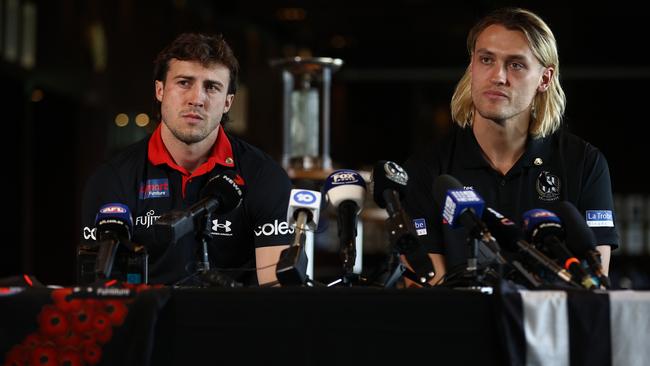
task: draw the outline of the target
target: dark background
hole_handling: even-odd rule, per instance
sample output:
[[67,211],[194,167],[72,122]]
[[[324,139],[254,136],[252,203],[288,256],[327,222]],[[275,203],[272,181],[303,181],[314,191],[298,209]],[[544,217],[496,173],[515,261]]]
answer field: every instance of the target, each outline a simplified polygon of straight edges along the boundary
[[[331,113],[332,155],[335,166],[362,170],[381,158],[401,162],[415,149],[435,140],[437,127],[449,123],[449,100],[468,60],[465,38],[471,25],[489,10],[506,5],[518,5],[535,11],[549,24],[558,39],[562,81],[568,100],[565,120],[571,130],[602,150],[609,161],[613,188],[618,197],[649,193],[641,174],[645,168],[644,130],[650,68],[646,55],[648,32],[646,14],[622,3],[609,3],[607,7],[556,2],[465,1],[439,2],[416,0],[386,2],[368,1],[229,1],[185,0],[138,1],[130,0],[50,1],[0,0],[0,72],[4,141],[6,205],[3,240],[0,246],[0,277],[29,272],[47,284],[71,284],[74,280],[75,248],[79,234],[79,211],[81,191],[90,173],[102,161],[124,145],[144,136],[149,128],[134,127],[133,117],[140,112],[153,116],[152,61],[158,51],[183,30],[224,34],[240,60],[242,93],[235,98],[245,111],[246,128],[235,133],[279,159],[282,150],[281,91],[279,72],[268,65],[271,59],[302,55],[342,58],[344,65],[334,76]],[[19,26],[14,38],[21,53],[25,9],[36,9],[35,63],[27,66],[6,55],[12,23]],[[117,113],[127,113],[131,119],[128,127],[118,128],[113,122]],[[640,257],[621,257],[621,272],[635,267]]]

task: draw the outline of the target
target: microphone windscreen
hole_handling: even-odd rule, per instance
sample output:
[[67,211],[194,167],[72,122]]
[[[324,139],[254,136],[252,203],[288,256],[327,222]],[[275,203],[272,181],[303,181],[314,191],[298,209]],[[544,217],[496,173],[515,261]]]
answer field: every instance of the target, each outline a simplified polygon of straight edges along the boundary
[[366,182],[358,172],[351,170],[337,170],[328,176],[323,187],[323,193],[327,198],[327,199],[336,209],[340,204],[341,202],[349,200],[354,201],[359,209],[363,206],[366,190]]
[[452,189],[457,190],[463,190],[464,186],[457,179],[450,175],[442,174],[435,179],[433,186],[433,194],[434,200],[439,207],[444,207],[445,202],[448,190]]
[[576,207],[571,203],[567,201],[557,201],[553,206],[554,211],[564,224],[566,236],[566,245],[572,252],[578,255],[582,255],[588,251],[594,250],[597,244],[597,240],[594,233],[586,223],[585,220]]
[[127,205],[119,203],[109,203],[100,207],[95,219],[95,226],[98,232],[98,239],[101,239],[101,233],[111,231],[130,240],[133,228],[133,221],[131,213]]
[[372,171],[373,191],[373,198],[377,205],[382,208],[386,208],[386,202],[383,196],[384,191],[391,190],[398,192],[401,200],[404,196],[406,186],[408,182],[408,175],[402,167],[391,161],[380,160],[375,164]]
[[565,236],[564,226],[562,220],[554,213],[548,210],[542,209],[531,209],[523,213],[523,222],[522,224],[523,230],[528,241],[535,244],[542,243],[548,236],[553,236],[561,240],[564,240]]
[[227,170],[212,177],[206,184],[201,191],[201,198],[215,198],[219,203],[218,207],[215,211],[216,214],[221,214],[229,212],[236,208],[240,203],[243,197],[243,181],[235,171]]

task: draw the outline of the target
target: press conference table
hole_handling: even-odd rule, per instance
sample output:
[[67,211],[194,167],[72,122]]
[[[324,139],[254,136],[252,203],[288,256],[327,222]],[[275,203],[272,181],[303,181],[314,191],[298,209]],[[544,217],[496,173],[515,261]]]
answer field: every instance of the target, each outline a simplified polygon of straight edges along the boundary
[[46,288],[0,287],[0,360],[3,364],[66,365],[219,365],[223,364],[316,365],[379,365],[394,364],[515,365],[538,364],[561,365],[650,365],[650,291],[587,291],[571,290],[523,291],[506,287],[492,295],[465,289],[387,289],[363,287],[340,288],[177,288],[144,286],[125,288]]
[[[236,289],[160,288],[139,292],[129,303],[129,313],[121,326],[114,328],[112,339],[103,345],[100,364],[141,365],[239,364],[332,365],[355,364],[359,365],[413,362],[467,364],[504,365],[504,353],[497,330],[497,304],[495,297],[472,291],[441,289],[383,289],[358,287],[354,288],[240,288]],[[50,289],[30,289],[12,295],[0,294],[0,355],[5,355],[14,345],[19,344],[30,334],[38,333],[38,314],[53,303]]]

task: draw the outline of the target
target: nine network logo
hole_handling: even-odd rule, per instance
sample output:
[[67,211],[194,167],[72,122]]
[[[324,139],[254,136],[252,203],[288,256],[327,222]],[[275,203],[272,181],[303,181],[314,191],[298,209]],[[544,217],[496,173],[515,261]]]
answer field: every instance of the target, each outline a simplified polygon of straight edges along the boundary
[[279,223],[277,219],[272,223],[267,223],[263,225],[257,227],[257,229],[253,231],[257,237],[264,235],[265,236],[293,234],[294,230],[288,223],[284,221]]

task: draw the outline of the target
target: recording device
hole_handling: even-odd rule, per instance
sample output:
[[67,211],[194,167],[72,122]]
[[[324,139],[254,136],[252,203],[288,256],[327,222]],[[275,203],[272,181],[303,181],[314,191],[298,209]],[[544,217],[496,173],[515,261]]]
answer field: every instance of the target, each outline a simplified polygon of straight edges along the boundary
[[[473,190],[467,189],[455,178],[450,175],[442,174],[434,181],[433,190],[434,199],[437,205],[442,208],[443,224],[446,224],[453,228],[464,227],[468,230],[469,237],[480,240],[491,250],[500,264],[505,264],[506,262],[500,252],[501,250],[497,241],[492,235],[485,224],[480,218],[484,210],[485,204],[484,200]],[[476,255],[469,259],[474,263],[469,265],[472,269],[476,269]]]
[[307,231],[315,231],[318,226],[321,198],[321,193],[317,191],[302,189],[291,189],[289,204],[287,211],[287,220],[289,224],[294,227],[294,239],[290,246],[282,251],[276,269],[276,276],[278,280],[283,286],[290,285],[302,285],[306,283],[307,277],[306,273],[308,261],[304,247]]
[[345,272],[348,274],[352,273],[356,258],[357,219],[363,207],[366,191],[366,185],[365,181],[359,173],[353,170],[337,170],[328,176],[323,187],[323,191],[327,200],[337,211],[338,236],[340,244],[339,250]]
[[408,180],[408,175],[401,166],[391,161],[380,161],[375,164],[372,171],[373,189],[373,199],[379,207],[385,208],[389,216],[386,222],[391,244],[401,254],[405,256],[406,260],[413,269],[414,274],[406,270],[403,275],[421,285],[427,285],[429,280],[435,276],[435,270],[431,260],[426,252],[418,242],[411,219],[403,209],[401,203]]
[[577,281],[584,287],[588,289],[592,289],[598,286],[593,279],[585,270],[581,265],[580,261],[574,256],[564,244],[565,232],[560,219],[553,213],[547,210],[541,209],[533,209],[523,213],[523,228],[529,241],[545,250],[558,260],[564,263],[564,268],[568,270]]
[[[572,275],[532,245],[524,240],[522,230],[511,220],[504,216],[494,209],[487,207],[483,212],[482,218],[484,222],[499,243],[505,248],[512,252],[520,253],[535,264],[545,270],[549,272],[561,280],[573,286],[577,286],[572,280]],[[529,275],[521,271],[521,266],[514,265],[526,278],[530,280]],[[533,284],[537,283],[536,279],[532,279]]]
[[606,276],[602,267],[600,252],[596,249],[597,241],[594,233],[586,223],[583,217],[575,206],[571,203],[567,201],[560,201],[553,205],[553,210],[565,225],[566,237],[565,243],[569,249],[578,256],[585,259],[591,270],[597,277],[605,288],[611,288],[610,279]]
[[203,188],[201,192],[201,199],[186,210],[173,210],[161,216],[153,225],[154,235],[158,245],[166,245],[177,242],[181,238],[190,233],[196,233],[196,227],[200,225],[200,220],[204,219],[207,214],[223,214],[231,211],[237,207],[242,200],[243,194],[243,190],[236,182],[237,173],[233,171],[229,170],[216,175],[209,180]]
[[96,241],[93,243],[80,245],[77,252],[78,280],[79,284],[89,284],[108,279],[115,279],[129,283],[148,283],[148,256],[144,247],[131,242],[133,226],[133,220],[128,206],[118,203],[109,203],[100,207],[95,220]]

